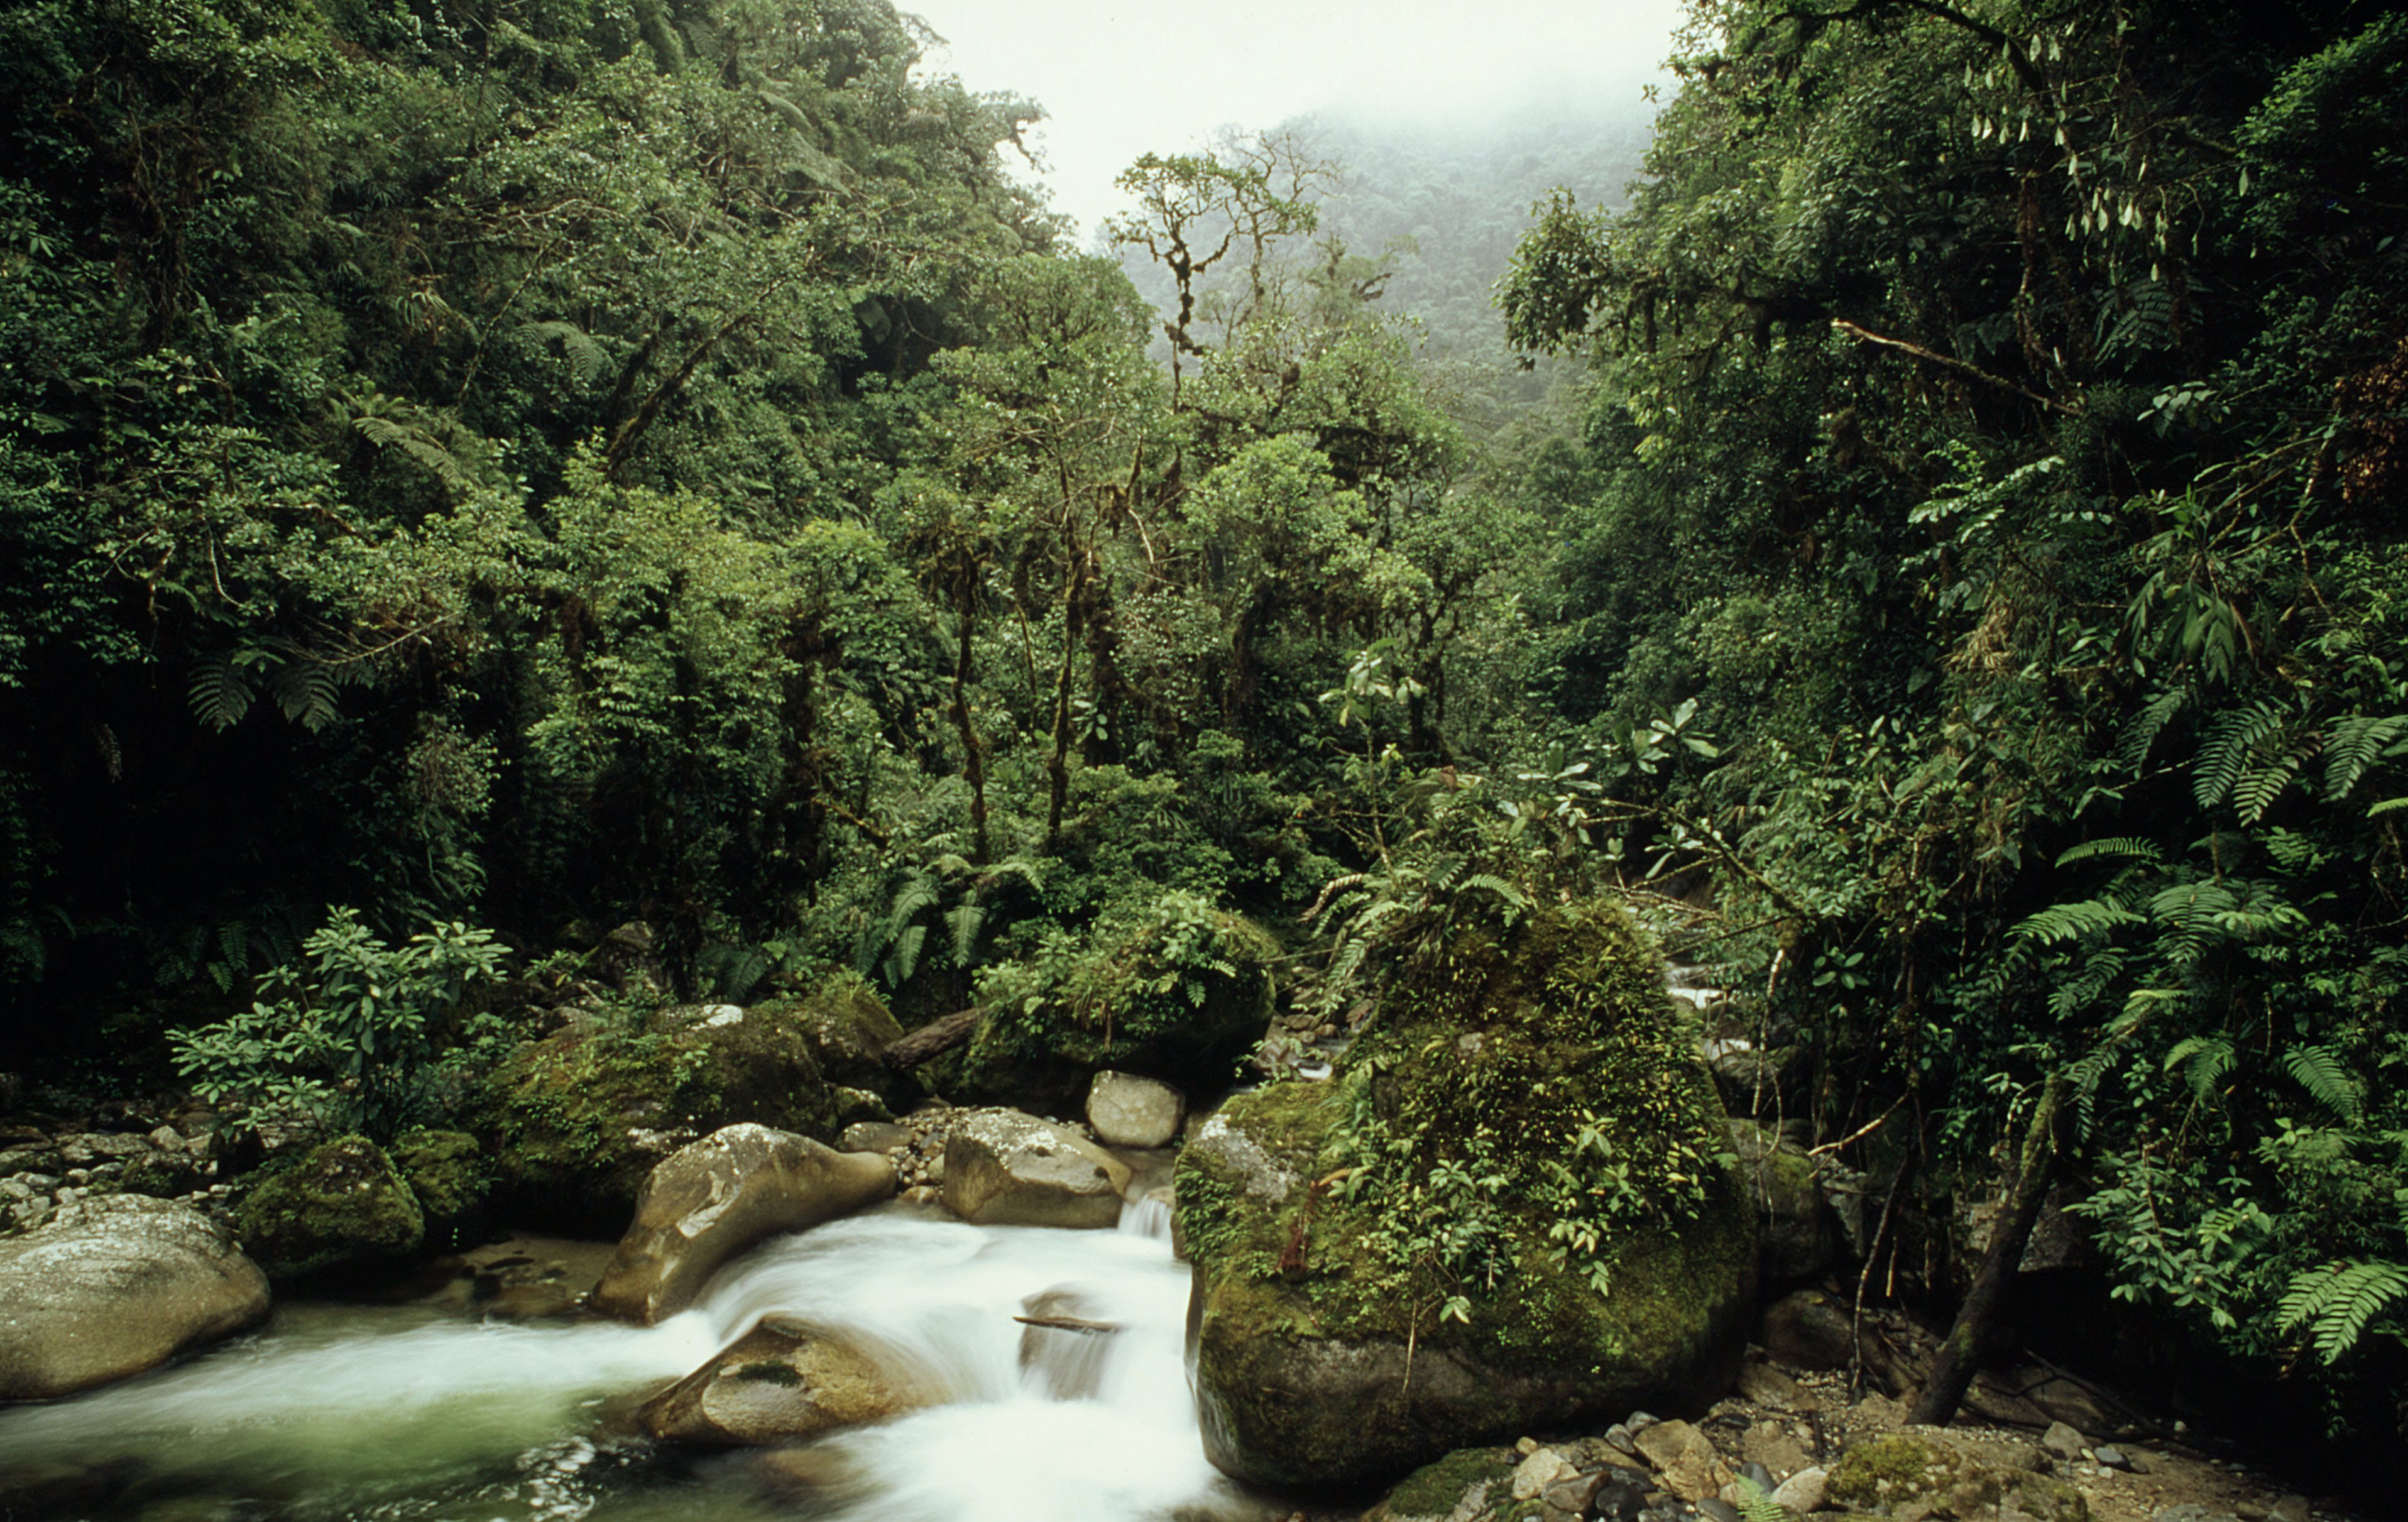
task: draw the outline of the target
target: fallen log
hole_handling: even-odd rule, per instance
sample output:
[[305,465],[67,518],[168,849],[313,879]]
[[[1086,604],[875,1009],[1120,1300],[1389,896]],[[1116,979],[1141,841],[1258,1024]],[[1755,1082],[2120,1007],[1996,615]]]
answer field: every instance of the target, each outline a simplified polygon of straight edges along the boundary
[[896,1070],[911,1069],[967,1041],[974,1031],[978,1019],[986,1012],[983,1005],[948,1013],[910,1032],[885,1047],[881,1056],[886,1065]]
[[1014,1315],[1014,1321],[1025,1326],[1093,1334],[1110,1334],[1123,1328],[1117,1324],[1073,1316],[1056,1315]]

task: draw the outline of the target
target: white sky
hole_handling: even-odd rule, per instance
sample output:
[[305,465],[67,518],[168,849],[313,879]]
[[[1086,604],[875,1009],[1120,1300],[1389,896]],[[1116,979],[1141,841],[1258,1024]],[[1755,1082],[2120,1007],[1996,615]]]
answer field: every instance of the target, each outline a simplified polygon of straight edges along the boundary
[[1080,222],[1082,244],[1117,203],[1111,179],[1143,151],[1191,151],[1225,124],[1257,131],[1308,112],[1438,126],[1536,112],[1594,114],[1600,104],[1627,107],[1667,54],[1681,0],[896,0],[898,9],[923,17],[950,46],[931,51],[924,68],[958,75],[969,89],[1031,96],[1049,112],[1029,140],[1048,166],[1054,208]]

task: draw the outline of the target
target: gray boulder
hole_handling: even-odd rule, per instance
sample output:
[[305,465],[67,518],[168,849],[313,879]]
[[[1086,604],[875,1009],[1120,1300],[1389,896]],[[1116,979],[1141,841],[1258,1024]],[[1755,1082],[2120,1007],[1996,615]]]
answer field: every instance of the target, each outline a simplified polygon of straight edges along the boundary
[[954,1120],[944,1152],[943,1200],[958,1216],[982,1225],[1026,1225],[1070,1228],[1111,1228],[1119,1220],[1122,1194],[1132,1174],[1126,1166],[1068,1127],[1010,1109],[974,1111]]
[[254,1325],[269,1312],[269,1289],[263,1272],[237,1250],[228,1231],[187,1205],[139,1196],[118,1196],[73,1204],[39,1230],[0,1243],[0,1400],[50,1400],[146,1371],[187,1349]]
[[638,1410],[636,1419],[653,1438],[718,1446],[754,1446],[796,1441],[843,1427],[882,1420],[924,1403],[924,1400],[848,1343],[802,1323],[775,1318],[760,1326]]
[[1178,1136],[1184,1113],[1184,1099],[1178,1090],[1154,1079],[1106,1070],[1094,1075],[1086,1100],[1086,1118],[1096,1138],[1107,1145],[1148,1149],[1167,1146]]
[[882,1155],[836,1152],[819,1142],[756,1124],[731,1125],[677,1151],[655,1167],[638,1197],[635,1215],[591,1299],[596,1310],[652,1324],[689,1307],[717,1268],[767,1236],[816,1225],[886,1197],[896,1187],[894,1165]]

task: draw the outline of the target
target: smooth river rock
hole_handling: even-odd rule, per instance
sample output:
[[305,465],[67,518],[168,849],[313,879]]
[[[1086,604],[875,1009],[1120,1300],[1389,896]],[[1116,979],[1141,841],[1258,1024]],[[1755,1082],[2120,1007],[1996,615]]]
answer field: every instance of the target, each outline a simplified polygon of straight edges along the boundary
[[0,1400],[48,1399],[80,1391],[147,1370],[192,1347],[251,1326],[266,1316],[271,1299],[265,1275],[237,1250],[227,1230],[185,1204],[138,1196],[117,1196],[67,1206],[49,1226],[0,1244]]
[[636,1419],[653,1438],[722,1446],[752,1446],[796,1441],[838,1428],[883,1419],[924,1403],[920,1397],[843,1340],[801,1323],[773,1317],[639,1409]]
[[896,1176],[892,1161],[878,1154],[840,1153],[808,1138],[750,1123],[729,1126],[679,1150],[656,1166],[639,1196],[634,1218],[591,1299],[596,1310],[651,1324],[688,1308],[718,1267],[767,1236],[817,1225],[895,1193]]
[[1134,1074],[1107,1070],[1096,1073],[1090,1084],[1085,1109],[1087,1121],[1098,1140],[1111,1146],[1148,1149],[1167,1146],[1178,1136],[1184,1114],[1184,1099],[1178,1090],[1168,1084]]
[[1119,1220],[1122,1194],[1131,1176],[1128,1167],[1068,1127],[1008,1109],[974,1111],[954,1121],[944,1153],[943,1201],[958,1215],[976,1224],[1111,1228]]

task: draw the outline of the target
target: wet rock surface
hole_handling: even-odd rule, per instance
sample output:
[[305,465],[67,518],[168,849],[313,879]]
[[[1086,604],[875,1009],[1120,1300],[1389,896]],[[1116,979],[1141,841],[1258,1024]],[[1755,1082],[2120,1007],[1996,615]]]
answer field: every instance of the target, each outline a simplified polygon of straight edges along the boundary
[[1085,1111],[1088,1125],[1097,1140],[1112,1147],[1154,1148],[1167,1146],[1179,1135],[1186,1108],[1183,1097],[1171,1085],[1133,1074],[1109,1070],[1096,1073],[1087,1094]]
[[0,1400],[38,1400],[69,1394],[141,1371],[191,1348],[253,1325],[269,1312],[266,1276],[236,1248],[229,1231],[188,1205],[136,1195],[70,1203],[40,1229],[0,1242]]
[[942,1196],[945,1205],[964,1219],[979,1224],[1110,1228],[1119,1221],[1123,1190],[1131,1181],[1130,1168],[1070,1127],[1010,1110],[991,1109],[959,1113],[953,1118],[943,1156]]
[[888,1158],[877,1153],[839,1153],[815,1141],[752,1123],[727,1127],[677,1152],[655,1168],[639,1197],[632,1221],[592,1298],[596,1310],[652,1324],[688,1307],[719,1266],[767,1236],[816,1225],[893,1194],[896,1171]]
[[639,1409],[636,1420],[656,1439],[717,1446],[754,1446],[797,1441],[837,1429],[887,1418],[922,1403],[919,1398],[841,1338],[803,1323],[771,1318]]

